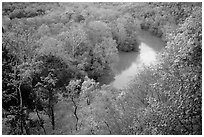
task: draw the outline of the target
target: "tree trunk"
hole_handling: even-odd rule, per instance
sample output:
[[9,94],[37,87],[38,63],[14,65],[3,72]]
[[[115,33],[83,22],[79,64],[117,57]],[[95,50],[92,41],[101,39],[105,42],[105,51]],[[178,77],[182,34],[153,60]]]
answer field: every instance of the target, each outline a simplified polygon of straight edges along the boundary
[[20,101],[20,114],[21,128],[21,133],[24,134],[24,132],[23,127],[25,130],[27,135],[31,134],[30,133],[28,126],[27,128],[26,120],[26,116],[25,115],[27,114],[24,114],[23,105],[23,101],[21,92],[20,88],[21,86],[21,82],[18,88]]
[[18,88],[16,86],[16,90],[18,90],[19,96],[20,105],[19,103],[20,107],[19,105],[20,108],[20,124],[21,134],[24,134],[23,125],[23,108],[22,101],[22,97],[20,89],[21,83]]
[[51,107],[51,115],[52,125],[52,129],[55,130],[55,120],[54,113],[53,104]]
[[78,130],[78,121],[79,119],[77,115],[77,110],[78,108],[75,101],[74,102],[74,98],[71,98],[72,101],[74,105],[74,113],[76,120],[76,122],[75,129]]
[[112,134],[111,129],[107,122],[105,120],[104,122],[108,128],[110,134]]
[[39,124],[42,128],[46,136],[46,131],[43,124],[42,122],[41,124],[42,120],[43,119],[41,119],[37,109],[36,107],[36,112],[39,120]]
[[23,124],[27,135],[30,135],[30,131],[28,127],[27,126],[25,117],[23,117],[24,119],[23,120]]
[[[16,85],[15,84],[16,92],[17,93],[19,94],[19,99],[20,103],[19,101],[20,116],[20,126],[21,134],[24,134],[23,125],[23,111],[22,107],[23,109],[22,105],[23,107],[22,102],[22,97],[20,89],[21,83],[18,85],[20,86]],[[14,71],[14,74],[15,78],[14,78],[17,82],[17,62],[14,63],[16,63]]]
[[52,90],[49,90],[49,114],[51,119],[52,127],[53,131],[55,128],[55,120],[54,115],[53,102],[53,97]]

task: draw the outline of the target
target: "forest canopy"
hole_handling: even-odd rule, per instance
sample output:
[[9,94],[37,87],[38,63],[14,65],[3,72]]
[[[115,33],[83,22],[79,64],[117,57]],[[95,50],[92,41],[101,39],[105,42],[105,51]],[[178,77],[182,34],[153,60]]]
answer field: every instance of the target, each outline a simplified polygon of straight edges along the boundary
[[[117,2],[71,3],[4,2],[2,4],[2,128],[3,134],[19,135],[60,134],[74,134],[79,135],[90,134],[103,135],[107,134],[122,135],[202,135],[202,129],[202,10],[202,3],[184,2],[160,2],[136,3]],[[158,63],[144,68],[140,73],[135,76],[133,81],[125,89],[117,89],[109,85],[102,84],[100,78],[106,74],[113,75],[113,64],[119,60],[118,56],[119,52],[135,53],[140,52],[139,46],[141,42],[138,37],[141,31],[146,31],[159,38],[165,43],[163,49],[158,55]]]

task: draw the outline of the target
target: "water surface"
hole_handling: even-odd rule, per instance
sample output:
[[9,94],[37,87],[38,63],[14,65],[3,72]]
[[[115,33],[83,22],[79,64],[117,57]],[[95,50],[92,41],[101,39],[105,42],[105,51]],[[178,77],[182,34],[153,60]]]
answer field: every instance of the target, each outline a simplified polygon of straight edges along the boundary
[[149,65],[155,62],[157,53],[163,48],[164,48],[164,42],[160,41],[162,40],[145,31],[141,31],[139,37],[138,37],[141,42],[139,46],[140,50],[139,52],[119,52],[119,61],[114,64],[113,71],[115,75],[111,84],[114,87],[118,89],[125,88],[123,87],[127,86],[137,73],[141,68],[142,70],[143,65]]

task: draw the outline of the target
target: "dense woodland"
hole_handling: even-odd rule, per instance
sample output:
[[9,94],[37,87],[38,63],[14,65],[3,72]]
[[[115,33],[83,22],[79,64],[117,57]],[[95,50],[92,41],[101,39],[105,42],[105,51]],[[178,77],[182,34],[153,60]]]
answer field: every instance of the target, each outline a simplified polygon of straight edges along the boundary
[[[94,134],[117,134],[124,135],[128,134],[147,135],[198,135],[202,134],[202,18],[202,3],[82,3],[4,3],[2,5],[2,128],[3,134]],[[138,46],[140,42],[137,38],[139,30],[143,29],[150,32],[154,35],[161,38],[165,43],[164,49],[158,56],[159,63],[148,67],[144,68],[125,89],[118,90],[108,85],[101,85],[99,78],[107,72],[111,74],[113,62],[118,61],[118,51],[129,52],[140,52]]]

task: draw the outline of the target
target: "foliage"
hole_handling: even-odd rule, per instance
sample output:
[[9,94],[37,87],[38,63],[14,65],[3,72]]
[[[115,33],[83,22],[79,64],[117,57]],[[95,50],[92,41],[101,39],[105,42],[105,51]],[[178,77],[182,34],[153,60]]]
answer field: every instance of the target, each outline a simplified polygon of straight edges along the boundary
[[132,16],[130,14],[126,13],[126,14],[120,17],[115,21],[111,24],[112,28],[112,31],[113,37],[116,41],[118,45],[118,50],[129,52],[127,51],[138,51],[139,43],[138,36],[137,32],[140,28],[134,20]]
[[114,109],[114,103],[113,98],[114,95],[104,90],[100,90],[96,88],[96,84],[95,84],[92,82],[90,82],[94,84],[94,85],[91,84],[90,87],[82,92],[81,97],[87,99],[85,100],[87,103],[83,102],[83,106],[80,111],[80,119],[79,123],[80,127],[78,132],[76,133],[81,134],[115,134],[119,130],[119,124],[117,120],[119,118],[118,116],[118,112],[115,112]]
[[[144,69],[135,79],[135,80],[126,91],[122,91],[120,95],[115,94],[117,98],[113,101],[104,100],[104,94],[111,91],[107,89],[105,91],[101,90],[95,92],[95,101],[88,106],[83,108],[83,116],[88,116],[82,121],[86,126],[81,129],[81,134],[161,134],[163,135],[168,134],[174,135],[183,134],[202,134],[202,116],[201,108],[202,104],[201,75],[202,77],[201,70],[202,66],[201,61],[202,44],[201,23],[201,10],[198,8],[195,12],[188,17],[177,31],[171,33],[165,51],[160,55],[161,61],[158,65]],[[107,113],[113,115],[118,111],[119,111],[117,119],[110,124],[108,122],[108,129],[104,122],[107,118],[109,122],[111,118]],[[113,123],[117,125],[120,121],[122,126],[111,128]],[[106,102],[113,108],[107,110]],[[107,97],[111,97],[109,93]]]
[[[141,77],[143,82],[146,76],[153,78],[152,82],[149,78],[148,82],[150,86],[144,89],[149,89],[145,98],[148,105],[146,107],[142,107],[136,115],[134,125],[130,128],[131,134],[201,134],[202,131],[201,126],[202,128],[201,120],[202,122],[201,109],[202,100],[201,83],[201,55],[201,44],[201,17],[200,19],[201,10],[198,10],[196,13],[191,15],[180,28],[174,36],[172,35],[173,38],[168,43],[166,50],[161,54],[162,60],[158,67],[150,72],[148,75]],[[138,90],[137,85],[133,90]],[[155,78],[151,76],[157,75]],[[196,53],[196,58],[193,57]],[[143,88],[145,85],[142,85]]]
[[26,18],[33,17],[41,15],[44,15],[46,10],[48,10],[52,8],[53,8],[53,4],[45,3],[33,3],[35,2],[29,3],[20,2],[14,3],[9,2],[5,2],[1,5],[3,5],[3,15],[9,15],[10,19],[19,18]]
[[54,106],[57,102],[57,98],[56,87],[57,79],[52,72],[49,72],[48,76],[46,77],[41,77],[41,82],[42,80],[41,84],[40,82],[36,84],[36,86],[35,87],[39,90],[36,90],[37,94],[38,101],[44,106],[42,106],[43,108],[46,112],[50,118],[51,120],[53,131],[55,128],[55,121],[54,110]]
[[[110,134],[160,134],[164,135],[169,134],[202,134],[202,90],[201,86],[202,68],[202,24],[201,17],[202,15],[200,3],[88,3],[3,3],[2,52],[2,90],[3,126],[8,132],[4,134]],[[138,51],[140,42],[138,36],[141,30],[139,29],[145,29],[160,37],[166,42],[166,46],[164,50],[158,57],[158,64],[143,69],[135,78],[127,89],[117,90],[110,86],[100,86],[100,77],[104,75],[107,71],[112,71],[112,64],[118,60],[118,51]]]
[[151,4],[147,5],[147,8],[142,8],[145,9],[145,10],[138,16],[144,20],[142,24],[141,23],[141,28],[149,31],[158,36],[163,38],[163,40],[167,40],[165,39],[169,37],[165,37],[166,25],[171,24],[173,30],[177,29],[177,25],[182,24],[188,16],[189,17],[194,11],[195,7],[199,7],[199,3],[190,3],[180,2],[178,3],[172,2],[170,3],[149,3]]
[[[35,101],[34,95],[32,89],[32,77],[33,73],[38,71],[38,66],[40,62],[28,62],[31,60],[28,58],[21,58],[21,56],[17,56],[17,52],[21,49],[20,43],[7,39],[7,36],[4,35],[3,44],[3,75],[4,73],[3,82],[3,95],[2,93],[3,109],[6,111],[5,120],[6,125],[9,127],[8,132],[8,134],[30,134],[30,131],[28,123],[32,120],[30,119],[29,118],[29,113],[34,110],[34,99]],[[12,48],[15,44],[16,48]]]

